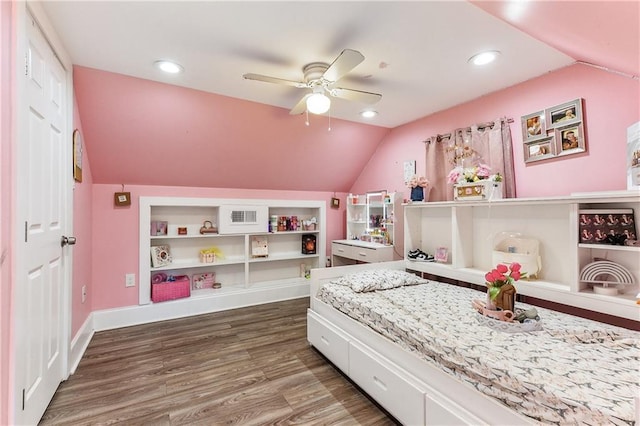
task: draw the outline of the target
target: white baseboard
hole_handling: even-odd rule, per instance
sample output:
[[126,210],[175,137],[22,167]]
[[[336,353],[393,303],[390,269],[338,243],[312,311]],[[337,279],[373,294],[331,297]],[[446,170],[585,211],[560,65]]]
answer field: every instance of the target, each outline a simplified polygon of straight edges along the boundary
[[213,290],[210,295],[200,295],[182,299],[157,303],[96,311],[93,312],[93,327],[95,331],[100,331],[130,326],[209,313],[231,309],[251,306],[304,297],[309,297],[309,280],[302,280],[279,284],[272,283],[268,286],[256,286],[252,288]]
[[91,312],[76,334],[71,342],[69,356],[69,375],[74,374],[94,334],[93,318],[93,314]]

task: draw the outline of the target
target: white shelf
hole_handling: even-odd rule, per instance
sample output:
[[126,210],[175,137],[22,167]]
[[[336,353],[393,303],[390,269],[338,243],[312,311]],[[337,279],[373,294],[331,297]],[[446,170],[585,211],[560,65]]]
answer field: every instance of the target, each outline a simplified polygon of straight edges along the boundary
[[312,254],[290,253],[281,253],[277,254],[270,254],[265,257],[253,257],[248,260],[249,263],[253,263],[270,262],[290,260],[303,259],[307,259],[314,258],[319,256],[319,254]]
[[579,248],[590,249],[602,250],[615,251],[620,251],[635,252],[640,254],[640,247],[628,246],[613,245],[593,244],[584,244],[582,243],[577,245]]
[[[580,210],[594,208],[621,209],[634,209],[636,232],[640,232],[640,197],[638,192],[621,192],[558,197],[519,199],[488,201],[409,203],[404,206],[404,253],[417,248],[433,255],[437,247],[446,247],[449,251],[449,264],[411,261],[406,259],[407,268],[484,286],[484,274],[496,266],[492,264],[493,239],[502,232],[517,232],[527,238],[534,238],[540,242],[542,267],[538,279],[517,281],[516,286],[520,294],[630,319],[640,322],[640,305],[635,304],[635,296],[640,290],[640,248],[627,246],[578,244],[578,219]],[[612,296],[595,294],[588,284],[579,282],[580,271],[596,257],[605,258],[626,267],[635,277],[634,287],[625,286],[625,293]]]
[[[301,265],[308,269],[325,267],[326,240],[324,226],[326,222],[326,202],[306,200],[252,200],[164,197],[140,197],[139,249],[139,305],[151,304],[151,274],[160,271],[189,275],[193,273],[213,272],[223,288],[192,290],[191,297],[199,300],[223,297],[227,308],[246,306],[247,300],[254,304],[296,297],[304,290],[300,275]],[[219,225],[221,220],[225,223],[227,212],[238,209],[259,209],[258,221],[247,226],[235,224],[224,230],[219,226],[220,234],[198,234],[200,227],[207,219]],[[296,231],[260,232],[268,228],[268,219],[272,216],[295,216],[301,221],[315,217],[318,225],[314,230],[301,229]],[[170,265],[154,268],[150,267],[150,246],[169,244],[173,261]],[[262,258],[251,258],[252,236],[267,236],[269,256]],[[225,255],[210,263],[202,263],[197,255],[201,249],[214,246]],[[316,236],[316,254],[302,254],[302,235],[311,234]],[[151,221],[168,221],[168,235],[149,235]],[[177,235],[177,227],[187,227],[189,235]],[[261,218],[264,214],[266,219],[263,225]]]
[[149,237],[152,240],[176,239],[207,239],[224,237],[228,237],[230,235],[210,234],[195,234],[189,235],[153,235]]
[[315,234],[320,233],[320,229],[315,229],[313,230],[308,230],[286,231],[267,232],[261,233],[251,233],[248,235],[255,236],[264,236],[262,235],[271,236],[282,236],[286,235],[307,234]]
[[148,269],[152,272],[171,270],[177,270],[197,268],[212,268],[210,267],[229,265],[244,264],[246,259],[242,258],[218,259],[214,262],[205,263],[201,262],[196,258],[191,259],[182,259],[178,261],[175,261],[168,265],[160,267],[151,267]]

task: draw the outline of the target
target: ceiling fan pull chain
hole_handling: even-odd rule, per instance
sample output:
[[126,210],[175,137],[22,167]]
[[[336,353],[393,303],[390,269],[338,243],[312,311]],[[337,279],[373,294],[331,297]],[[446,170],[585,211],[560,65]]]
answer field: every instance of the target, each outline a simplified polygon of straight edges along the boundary
[[306,115],[306,119],[305,122],[306,126],[309,126],[310,125],[309,121],[309,117],[308,110],[305,110]]
[[331,110],[329,110],[329,115],[328,113],[329,121],[328,132],[332,131],[331,130]]

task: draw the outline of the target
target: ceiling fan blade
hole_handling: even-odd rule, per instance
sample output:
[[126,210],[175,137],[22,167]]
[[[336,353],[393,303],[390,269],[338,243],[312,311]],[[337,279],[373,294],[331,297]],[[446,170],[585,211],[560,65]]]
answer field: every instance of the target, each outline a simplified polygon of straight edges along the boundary
[[328,91],[332,96],[352,101],[356,101],[368,104],[373,104],[377,102],[382,98],[382,94],[367,92],[351,89],[340,88],[336,87]]
[[308,86],[306,83],[288,80],[272,77],[262,75],[258,74],[249,73],[243,75],[243,79],[253,80],[284,85],[287,85],[299,88],[307,88]]
[[323,75],[323,79],[333,82],[337,81],[362,62],[365,58],[360,52],[349,49],[344,49],[341,53],[328,68]]
[[291,109],[289,114],[292,115],[297,115],[301,114],[306,111],[307,108],[306,101],[309,96],[311,96],[310,92],[309,94],[307,94]]

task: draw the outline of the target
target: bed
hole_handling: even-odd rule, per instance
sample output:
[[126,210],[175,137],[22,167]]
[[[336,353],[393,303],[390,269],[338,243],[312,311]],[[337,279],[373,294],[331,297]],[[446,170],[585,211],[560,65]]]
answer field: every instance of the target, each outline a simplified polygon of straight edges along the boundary
[[405,264],[401,261],[313,270],[311,278],[311,302],[308,314],[308,341],[404,425],[478,424],[505,425],[534,424],[600,424],[629,425],[638,421],[637,401],[640,390],[640,333],[540,308],[542,331],[509,333],[489,327],[471,307],[471,300],[485,296],[476,290],[421,279],[403,272]]

